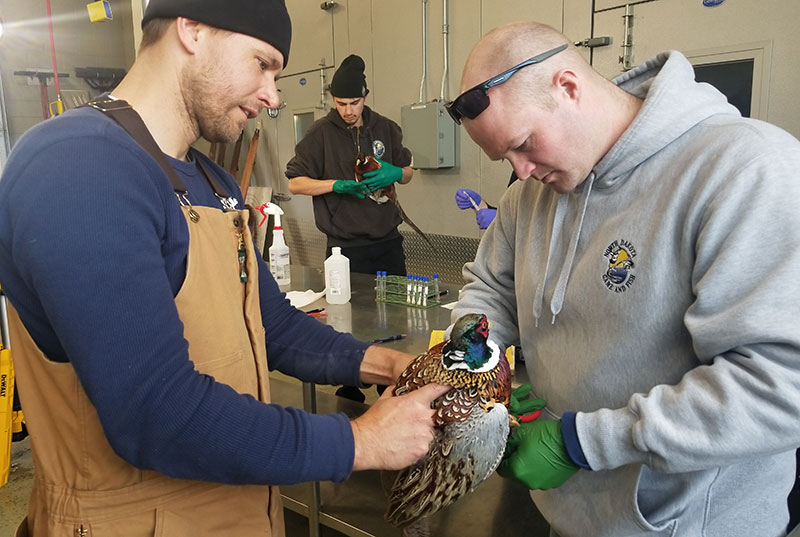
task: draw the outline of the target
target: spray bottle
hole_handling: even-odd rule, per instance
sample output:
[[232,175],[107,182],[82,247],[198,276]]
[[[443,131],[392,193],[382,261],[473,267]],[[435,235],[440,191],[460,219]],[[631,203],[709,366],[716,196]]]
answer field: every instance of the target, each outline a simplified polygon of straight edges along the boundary
[[269,263],[270,271],[279,286],[287,285],[291,283],[289,249],[285,242],[280,217],[284,211],[277,205],[273,203],[266,203],[261,209],[262,213],[273,215],[275,220],[272,244],[269,249]]

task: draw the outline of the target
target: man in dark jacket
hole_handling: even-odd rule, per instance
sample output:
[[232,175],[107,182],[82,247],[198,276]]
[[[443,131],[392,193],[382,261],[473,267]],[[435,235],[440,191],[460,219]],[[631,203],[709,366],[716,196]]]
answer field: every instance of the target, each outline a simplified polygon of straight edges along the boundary
[[[370,109],[364,102],[368,92],[364,71],[365,65],[361,56],[349,55],[342,63],[333,76],[330,89],[336,108],[313,124],[303,139],[297,144],[295,156],[288,162],[286,173],[291,193],[312,195],[316,225],[327,237],[327,256],[333,246],[341,246],[343,255],[349,258],[351,271],[372,274],[379,270],[398,275],[406,275],[405,258],[402,246],[402,237],[397,228],[402,219],[396,205],[378,191],[395,183],[406,184],[412,179],[411,152],[402,145],[402,131],[396,123]],[[372,156],[380,161],[382,168],[366,174],[362,182],[355,181],[354,165],[358,156]]]

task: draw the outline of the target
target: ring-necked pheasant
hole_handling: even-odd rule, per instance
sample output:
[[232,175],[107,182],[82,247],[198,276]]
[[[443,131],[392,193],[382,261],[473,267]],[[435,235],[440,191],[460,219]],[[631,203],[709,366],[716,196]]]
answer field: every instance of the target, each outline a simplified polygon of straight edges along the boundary
[[[424,239],[435,252],[436,250],[431,241],[427,236],[408,216],[404,211],[398,199],[395,184],[389,186],[368,194],[371,199],[377,203],[383,203],[390,201],[395,205],[401,218]],[[355,180],[360,183],[363,179],[363,174],[380,168],[381,164],[374,157],[365,155],[361,153],[359,149],[354,168],[355,176]]]
[[390,524],[403,529],[405,535],[427,535],[423,518],[441,509],[471,491],[494,472],[501,460],[509,433],[510,419],[507,409],[511,388],[511,372],[504,353],[490,340],[487,317],[482,314],[466,314],[454,324],[449,340],[442,342],[414,359],[398,379],[393,393],[397,396],[433,382],[450,385],[454,388],[434,401],[436,430],[427,455],[411,466],[398,472],[385,472],[382,477],[388,494],[388,507],[385,517]]

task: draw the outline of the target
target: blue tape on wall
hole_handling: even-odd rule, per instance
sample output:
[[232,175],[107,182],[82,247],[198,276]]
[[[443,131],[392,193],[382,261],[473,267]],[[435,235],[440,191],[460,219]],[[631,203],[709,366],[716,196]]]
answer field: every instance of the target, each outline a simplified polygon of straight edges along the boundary
[[725,0],[703,0],[702,2],[705,7],[714,7],[719,5],[723,3]]

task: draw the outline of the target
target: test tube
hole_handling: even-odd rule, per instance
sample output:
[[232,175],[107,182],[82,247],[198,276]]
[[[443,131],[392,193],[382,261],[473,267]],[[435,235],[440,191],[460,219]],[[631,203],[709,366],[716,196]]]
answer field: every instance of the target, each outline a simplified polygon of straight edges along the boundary
[[412,279],[412,275],[408,273],[407,278],[407,290],[406,301],[407,303],[411,303],[412,284],[413,284]]
[[423,293],[422,298],[422,304],[423,306],[427,306],[428,293],[429,285],[429,277],[426,276],[424,279]]
[[434,273],[433,278],[433,295],[436,300],[440,299],[439,298],[439,277],[438,273]]
[[381,300],[381,273],[380,271],[376,271],[376,284],[375,288],[376,296],[376,300]]

